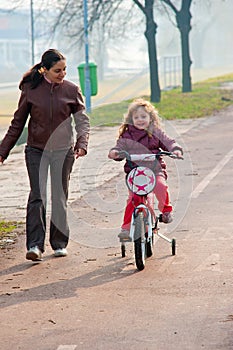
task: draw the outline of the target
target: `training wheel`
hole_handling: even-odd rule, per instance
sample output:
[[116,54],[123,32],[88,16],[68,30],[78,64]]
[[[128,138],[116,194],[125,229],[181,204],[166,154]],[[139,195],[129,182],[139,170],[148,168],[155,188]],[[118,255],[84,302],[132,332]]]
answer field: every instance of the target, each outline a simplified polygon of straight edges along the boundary
[[173,237],[171,244],[172,246],[172,255],[176,255],[176,241]]
[[123,259],[126,255],[126,248],[125,244],[121,244],[121,251],[122,257]]

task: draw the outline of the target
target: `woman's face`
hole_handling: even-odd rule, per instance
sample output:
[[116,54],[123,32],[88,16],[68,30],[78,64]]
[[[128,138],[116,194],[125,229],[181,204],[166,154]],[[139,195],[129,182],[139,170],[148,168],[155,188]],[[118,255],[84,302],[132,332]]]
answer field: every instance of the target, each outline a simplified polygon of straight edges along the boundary
[[65,77],[66,73],[66,62],[65,60],[61,60],[57,62],[48,70],[45,67],[44,69],[46,78],[52,82],[55,83],[62,83]]

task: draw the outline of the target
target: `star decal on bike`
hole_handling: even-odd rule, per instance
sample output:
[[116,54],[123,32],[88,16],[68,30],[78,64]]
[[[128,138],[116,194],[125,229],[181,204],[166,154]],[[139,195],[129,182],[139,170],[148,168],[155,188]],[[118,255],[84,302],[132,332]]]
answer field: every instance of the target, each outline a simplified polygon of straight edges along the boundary
[[130,176],[128,180],[129,184],[133,185],[133,176],[132,176],[131,177]]
[[139,170],[138,168],[136,175],[134,176],[146,176],[144,169],[143,170]]
[[147,184],[143,185],[140,185],[134,184],[138,189],[137,193],[138,192],[141,191],[145,191],[145,189],[147,186]]

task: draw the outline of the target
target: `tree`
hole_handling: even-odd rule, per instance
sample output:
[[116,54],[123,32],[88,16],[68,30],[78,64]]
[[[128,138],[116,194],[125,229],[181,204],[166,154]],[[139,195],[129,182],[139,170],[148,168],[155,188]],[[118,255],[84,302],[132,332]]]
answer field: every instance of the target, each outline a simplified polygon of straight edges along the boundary
[[160,0],[164,3],[170,7],[170,8],[175,14],[176,21],[179,32],[180,30],[181,43],[182,65],[182,92],[192,92],[192,87],[191,76],[190,71],[192,62],[190,57],[190,53],[189,36],[191,29],[191,18],[192,18],[190,10],[192,0],[182,0],[181,7],[179,11],[171,0]]
[[151,93],[150,100],[153,102],[160,102],[161,97],[161,93],[159,81],[158,68],[157,52],[156,39],[157,25],[154,19],[154,14],[153,10],[154,6],[154,0],[145,0],[145,4],[144,6],[137,0],[132,0],[139,8],[142,11],[146,18],[146,28],[145,35],[148,45],[149,66],[150,72],[150,83]]
[[[150,84],[151,94],[150,98],[152,102],[160,102],[161,94],[158,70],[157,47],[156,43],[157,25],[154,18],[155,0],[132,0],[132,7],[127,0],[110,0],[106,1],[100,0],[88,0],[89,18],[88,17],[89,26],[89,30],[94,32],[95,24],[101,20],[101,24],[109,33],[113,33],[112,27],[116,27],[124,33],[124,27],[132,17],[132,9],[134,4],[140,9],[145,18],[145,22],[146,28],[144,34],[147,41],[150,75]],[[82,10],[83,4],[83,0],[55,0],[53,3],[53,13],[51,17],[51,8],[49,5],[51,0],[42,0],[44,6],[41,6],[41,16],[45,16],[50,19],[47,23],[46,31],[55,34],[60,31],[68,40],[72,45],[79,43],[80,48],[80,41],[83,37],[83,15]],[[181,8],[179,11],[172,0],[157,0],[157,2],[163,3],[169,7],[175,14],[177,26],[180,32],[181,38],[182,64],[182,92],[188,92],[192,90],[190,70],[191,62],[189,50],[189,33],[191,29],[191,18],[190,7],[193,0],[182,0]],[[50,12],[46,14],[45,7],[50,8]],[[49,30],[49,22],[52,23]],[[54,37],[50,34],[50,38]]]
[[[161,97],[161,93],[159,81],[158,68],[156,41],[157,25],[154,19],[154,0],[145,0],[143,5],[141,1],[137,0],[131,0],[142,12],[146,20],[146,25],[145,36],[148,46],[148,51],[150,75],[150,84],[151,94],[150,98],[152,102],[159,102]],[[104,28],[109,30],[109,23],[114,23],[113,18],[120,10],[120,5],[124,4],[124,0],[111,0],[107,1],[95,0],[91,0],[89,3],[89,29],[93,30],[95,22],[99,21],[100,19]],[[58,12],[57,18],[54,24],[53,32],[55,32],[56,28],[61,24],[66,27],[66,31],[69,31],[70,26],[69,24],[71,20],[70,15],[71,12],[80,18],[80,10],[81,12],[80,3],[75,3],[69,4],[70,11],[66,6],[61,7],[61,11]],[[132,15],[132,7],[131,7],[124,11],[124,15],[120,16],[122,25],[124,26]],[[77,27],[76,34],[78,38],[82,32]],[[74,32],[72,29],[72,34],[69,32],[70,36],[74,37]],[[118,22],[118,28],[120,27]]]
[[[144,6],[140,0],[131,0],[142,12],[146,20],[146,25],[145,36],[147,41],[150,75],[150,86],[151,94],[150,98],[152,102],[159,102],[161,98],[161,93],[159,81],[158,69],[157,48],[156,43],[157,25],[154,19],[154,10],[155,0],[144,0]],[[179,11],[175,5],[175,1],[167,0],[158,0],[170,8],[174,12],[176,20],[177,27],[180,32],[181,44],[182,68],[182,92],[188,92],[192,91],[192,86],[190,70],[192,62],[190,57],[189,34],[191,30],[191,18],[192,18],[190,10],[192,0],[182,0],[181,7]],[[124,0],[110,0],[106,1],[98,0],[90,0],[89,3],[90,12],[91,12],[89,20],[89,29],[92,30],[96,21],[99,21],[100,18],[104,19],[102,22],[105,28],[109,22],[114,23],[113,19],[115,14],[120,10],[120,6],[124,3]],[[62,23],[67,33],[68,30],[70,37],[75,37],[72,27],[69,33],[70,23],[75,21],[74,12],[79,19],[82,5],[78,5],[76,1],[70,1],[68,11],[67,2],[65,2],[63,8],[60,1],[60,12],[59,10],[57,20],[55,23],[54,30]],[[82,32],[78,29],[76,32],[76,37],[79,37]],[[124,17],[127,22],[126,15],[125,17]]]

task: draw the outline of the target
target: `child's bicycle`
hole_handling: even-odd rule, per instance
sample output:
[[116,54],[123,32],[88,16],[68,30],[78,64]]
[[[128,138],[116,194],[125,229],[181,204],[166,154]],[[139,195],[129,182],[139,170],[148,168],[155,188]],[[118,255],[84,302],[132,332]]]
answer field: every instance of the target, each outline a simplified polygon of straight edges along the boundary
[[132,162],[157,162],[160,156],[167,156],[178,159],[176,155],[171,152],[162,151],[156,154],[134,154],[130,155],[124,151],[119,152],[119,157],[127,159],[132,169],[126,178],[126,183],[128,188],[137,198],[137,203],[140,202],[135,207],[132,216],[130,230],[130,239],[120,239],[122,257],[126,257],[126,242],[132,241],[134,244],[135,261],[138,270],[143,270],[145,266],[145,260],[153,255],[154,234],[158,234],[157,235],[171,244],[172,255],[176,255],[176,242],[175,238],[170,239],[161,233],[159,231],[158,223],[162,221],[162,214],[158,215],[148,207],[147,198],[148,194],[153,191],[156,184],[156,176],[150,168],[143,166],[132,166]]

